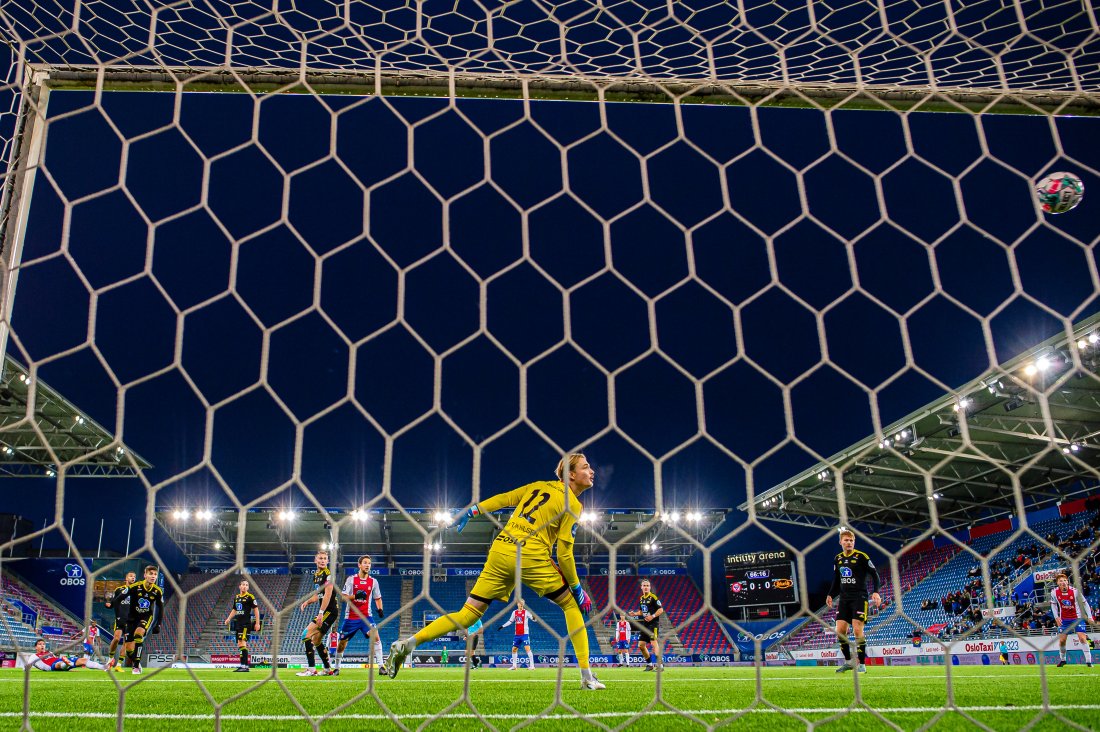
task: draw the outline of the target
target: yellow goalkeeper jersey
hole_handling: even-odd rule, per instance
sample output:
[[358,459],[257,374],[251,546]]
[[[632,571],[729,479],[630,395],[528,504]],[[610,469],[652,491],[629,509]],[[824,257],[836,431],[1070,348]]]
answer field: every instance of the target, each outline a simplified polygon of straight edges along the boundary
[[568,581],[572,584],[578,582],[573,554],[577,522],[583,508],[578,498],[560,481],[541,481],[519,487],[511,491],[495,495],[478,503],[481,513],[489,513],[514,505],[515,510],[491,546],[490,552],[515,557],[515,544],[520,544],[522,559],[550,559],[552,548],[557,544],[559,566]]

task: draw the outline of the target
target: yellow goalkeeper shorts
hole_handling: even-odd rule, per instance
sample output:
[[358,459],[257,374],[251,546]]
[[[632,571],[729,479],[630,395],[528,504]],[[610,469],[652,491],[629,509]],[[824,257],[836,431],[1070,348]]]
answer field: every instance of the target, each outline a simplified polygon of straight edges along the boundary
[[[515,587],[516,579],[516,557],[502,553],[490,552],[480,575],[471,592],[474,599],[507,601]],[[525,556],[521,558],[520,581],[540,596],[551,594],[565,586],[565,581],[556,564],[548,557],[540,559]]]

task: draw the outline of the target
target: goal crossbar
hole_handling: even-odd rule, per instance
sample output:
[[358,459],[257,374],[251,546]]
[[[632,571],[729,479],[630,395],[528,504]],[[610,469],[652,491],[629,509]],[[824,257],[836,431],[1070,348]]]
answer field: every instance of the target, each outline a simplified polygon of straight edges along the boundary
[[1100,92],[885,85],[819,84],[785,84],[774,82],[701,79],[670,79],[582,76],[374,70],[370,71],[255,68],[128,66],[48,66],[31,64],[31,77],[56,89],[88,89],[146,91],[214,91],[255,93],[304,93],[366,95],[484,97],[633,102],[860,108],[889,110],[960,111],[1009,113],[1100,114]]

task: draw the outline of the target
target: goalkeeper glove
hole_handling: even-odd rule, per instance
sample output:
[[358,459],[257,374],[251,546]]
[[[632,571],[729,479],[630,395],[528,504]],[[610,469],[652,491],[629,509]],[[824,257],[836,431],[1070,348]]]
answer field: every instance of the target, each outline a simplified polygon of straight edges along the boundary
[[376,611],[379,619],[383,619],[384,617],[384,613],[382,609],[380,608],[376,608]]
[[576,585],[570,588],[574,598],[583,613],[587,614],[591,609],[591,601],[589,597],[582,587],[581,583],[577,583]]
[[456,532],[461,533],[470,519],[481,514],[479,507],[475,504],[464,512],[455,522]]

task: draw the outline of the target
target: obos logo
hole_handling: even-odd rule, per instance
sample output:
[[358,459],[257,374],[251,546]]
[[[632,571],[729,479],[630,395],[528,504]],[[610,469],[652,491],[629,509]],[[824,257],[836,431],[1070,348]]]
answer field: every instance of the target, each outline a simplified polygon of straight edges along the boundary
[[147,610],[151,607],[151,603],[149,599],[145,598],[140,598],[138,602],[138,608],[141,610]]
[[86,583],[81,565],[71,563],[64,566],[66,576],[60,579],[60,584],[64,586],[84,586]]
[[853,576],[853,573],[850,567],[845,566],[840,568],[840,573],[842,577],[849,578]]

